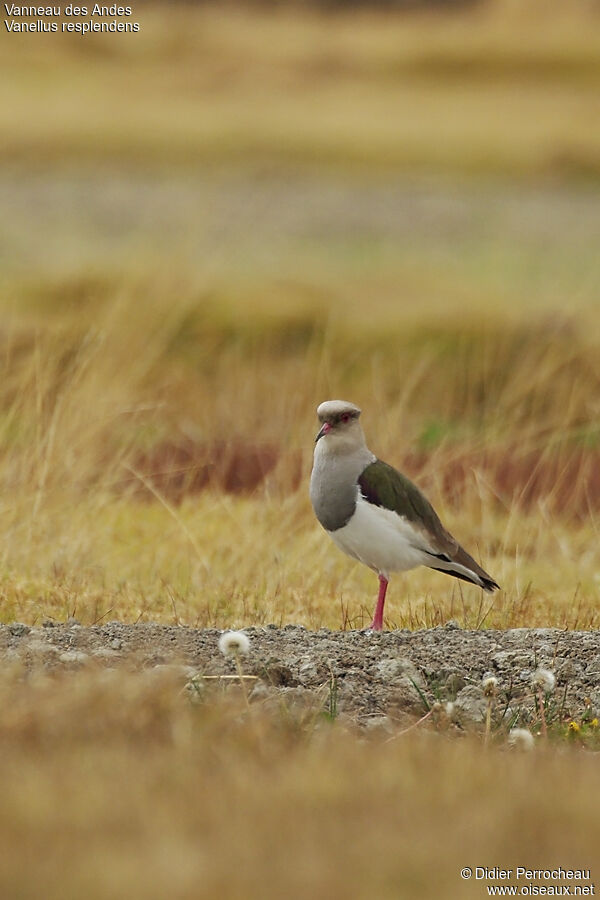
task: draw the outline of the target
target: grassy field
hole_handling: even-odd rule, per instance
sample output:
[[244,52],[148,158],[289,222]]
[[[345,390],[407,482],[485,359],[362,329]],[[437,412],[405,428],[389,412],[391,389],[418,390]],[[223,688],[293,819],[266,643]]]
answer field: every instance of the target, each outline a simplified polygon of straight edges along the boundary
[[563,5],[557,0],[537,0],[526,5],[497,0],[460,15],[397,17],[385,21],[371,13],[331,16],[228,8],[225,13],[191,6],[138,4],[133,11],[141,33],[105,36],[1,34],[3,63],[13,78],[2,80],[0,127],[4,136],[3,159],[38,164],[40,156],[66,168],[87,159],[99,164],[162,165],[273,163],[340,166],[376,166],[379,171],[400,166],[485,172],[596,174],[600,165],[600,138],[597,127],[600,45],[595,6],[582,0]]
[[[0,512],[0,621],[154,621],[226,628],[273,622],[339,629],[368,625],[376,592],[375,576],[340,555],[316,525],[307,495],[317,403],[335,396],[358,402],[371,449],[419,480],[448,526],[503,586],[492,600],[435,572],[417,571],[391,581],[386,626],[417,629],[456,620],[462,627],[599,627],[600,337],[598,227],[600,207],[600,34],[593,4],[495,3],[452,15],[317,14],[139,6],[140,35],[94,37],[0,34]],[[589,867],[597,854],[597,763],[576,741],[522,755],[472,741],[412,732],[387,742],[318,720],[246,712],[234,702],[192,709],[168,676],[86,673],[62,678],[30,677],[4,663],[0,705],[2,897],[90,897],[477,897],[485,886],[459,878],[463,865]]]
[[[152,619],[222,627],[271,621],[333,627],[364,625],[373,602],[374,578],[333,549],[314,520],[307,496],[317,402],[339,395],[364,407],[364,427],[373,450],[417,478],[459,539],[478,553],[504,589],[484,615],[478,592],[426,571],[393,580],[388,613],[391,625],[421,627],[455,618],[463,625],[591,627],[598,622],[597,514],[600,502],[598,401],[600,382],[597,288],[600,278],[594,221],[598,201],[593,189],[562,185],[450,184],[439,178],[413,182],[399,176],[381,193],[359,177],[265,176],[257,185],[248,174],[223,177],[214,185],[189,175],[183,206],[160,212],[177,183],[111,176],[97,186],[89,173],[75,182],[40,173],[3,182],[5,195],[21,215],[4,222],[6,261],[1,292],[3,381],[1,385],[3,517],[1,618],[38,623],[46,617]],[[105,195],[114,193],[120,216],[142,204],[142,222],[125,229]],[[196,223],[192,209],[210,206],[233,225]]]

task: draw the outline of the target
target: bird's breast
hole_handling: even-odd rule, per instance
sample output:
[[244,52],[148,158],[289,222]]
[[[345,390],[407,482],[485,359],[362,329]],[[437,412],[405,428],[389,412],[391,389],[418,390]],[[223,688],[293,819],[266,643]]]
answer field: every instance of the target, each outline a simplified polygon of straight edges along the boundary
[[367,465],[374,461],[375,457],[366,447],[360,448],[355,452],[350,453],[332,449],[326,436],[318,441],[315,447],[314,460],[310,484],[310,497],[316,515],[321,525],[329,532],[334,532],[346,525],[354,515],[360,491],[357,480]]
[[338,483],[335,479],[316,475],[313,469],[310,487],[310,497],[316,516],[323,528],[330,532],[334,532],[346,525],[355,513],[358,494],[358,484],[348,484]]

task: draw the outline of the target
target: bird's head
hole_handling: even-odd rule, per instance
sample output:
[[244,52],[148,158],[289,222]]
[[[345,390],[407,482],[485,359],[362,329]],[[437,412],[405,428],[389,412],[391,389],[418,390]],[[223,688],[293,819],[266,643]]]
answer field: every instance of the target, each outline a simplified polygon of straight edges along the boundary
[[359,422],[361,412],[360,408],[350,402],[339,400],[331,400],[321,403],[317,409],[317,415],[322,426],[316,436],[315,443],[325,436],[329,441],[336,442],[341,438],[345,438],[344,444],[349,441],[362,443],[364,439]]

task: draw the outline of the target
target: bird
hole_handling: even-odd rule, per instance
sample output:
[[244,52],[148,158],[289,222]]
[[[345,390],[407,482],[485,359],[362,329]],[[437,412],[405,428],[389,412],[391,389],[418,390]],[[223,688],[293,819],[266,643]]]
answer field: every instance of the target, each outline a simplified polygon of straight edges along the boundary
[[321,426],[315,439],[314,458],[310,481],[310,498],[318,521],[339,548],[374,571],[379,577],[379,591],[370,630],[382,631],[385,600],[390,575],[422,565],[476,585],[490,594],[500,586],[465,550],[445,528],[433,507],[418,487],[403,474],[377,457],[367,446],[360,422],[361,409],[353,403],[340,400],[328,400],[318,405],[317,414]]

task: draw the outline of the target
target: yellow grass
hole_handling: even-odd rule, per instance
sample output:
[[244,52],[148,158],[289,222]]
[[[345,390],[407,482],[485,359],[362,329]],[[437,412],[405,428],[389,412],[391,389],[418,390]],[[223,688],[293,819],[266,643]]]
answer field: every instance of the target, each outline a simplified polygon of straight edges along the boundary
[[[598,445],[592,416],[598,380],[597,344],[573,333],[526,326],[514,332],[499,325],[455,334],[448,328],[430,336],[426,357],[414,344],[424,336],[399,330],[393,343],[382,333],[379,350],[372,334],[353,334],[341,325],[301,333],[288,347],[289,319],[273,314],[262,326],[240,317],[234,330],[190,295],[146,296],[144,320],[136,320],[137,291],[123,284],[121,298],[51,312],[31,307],[28,315],[14,319],[5,339],[2,569],[1,619],[31,622],[74,615],[88,624],[102,617],[223,626],[292,621],[318,628],[366,625],[375,590],[375,577],[337,552],[315,522],[307,495],[316,402],[330,395],[348,396],[365,405],[364,423],[372,445],[381,456],[397,463],[419,446],[428,460],[420,478],[450,529],[480,556],[505,590],[490,603],[475,590],[425,570],[394,579],[389,606],[389,624],[421,628],[455,618],[463,625],[591,627],[597,620],[598,574],[596,498],[586,493],[587,470],[582,468],[572,482],[556,482],[526,510],[518,505],[528,477],[525,469],[498,494],[481,464],[485,451],[516,459],[527,451],[541,468],[557,458],[558,472],[581,447]],[[224,494],[214,487],[179,502],[151,481],[155,471],[139,471],[139,451],[168,439],[176,442],[191,438],[199,442],[242,440],[242,447],[274,445],[280,461],[250,496]],[[458,495],[443,480],[444,471],[465,451],[475,460]],[[150,487],[149,500],[137,496],[142,485]]]
[[600,787],[597,763],[582,750],[520,754],[433,734],[411,733],[386,742],[378,738],[362,739],[311,714],[270,715],[253,705],[250,718],[234,700],[190,707],[174,678],[157,672],[140,675],[89,672],[60,681],[39,679],[26,687],[13,677],[3,678],[0,726],[2,746],[0,834],[4,851],[0,861],[0,883],[5,897],[35,897],[41,889],[48,900],[93,899],[125,894],[132,899],[242,897],[460,898],[485,896],[485,881],[463,882],[458,872],[465,866],[593,868],[598,840],[596,797]]

